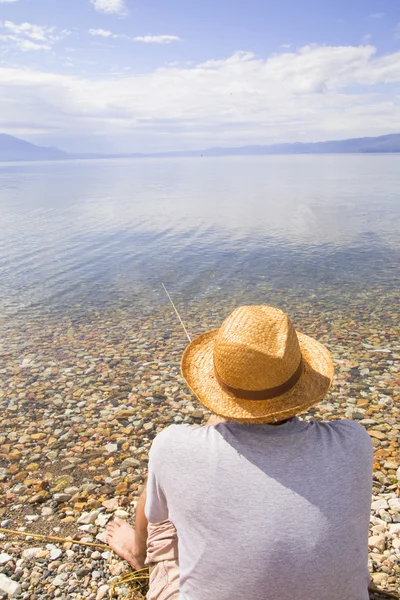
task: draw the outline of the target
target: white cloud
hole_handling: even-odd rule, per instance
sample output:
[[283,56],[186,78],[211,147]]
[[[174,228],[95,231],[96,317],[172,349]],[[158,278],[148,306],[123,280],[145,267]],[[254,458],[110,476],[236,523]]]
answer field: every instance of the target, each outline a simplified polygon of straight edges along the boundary
[[0,0],[0,3],[13,3],[18,1],[20,0]]
[[110,31],[102,29],[90,29],[89,28],[88,33],[93,36],[106,37],[104,38],[111,37],[115,37],[115,34],[114,34]]
[[132,40],[136,42],[150,43],[165,44],[180,40],[180,38],[176,36],[170,35],[148,36],[141,36],[131,37],[124,34],[116,34],[111,31],[102,29],[89,29],[88,33],[93,36],[98,37],[118,39]]
[[272,143],[278,141],[307,141],[389,133],[400,130],[400,99],[398,95],[400,80],[400,51],[378,57],[374,46],[352,46],[334,47],[311,45],[295,51],[284,51],[264,59],[249,53],[239,52],[224,60],[212,60],[192,66],[163,67],[147,74],[117,75],[106,78],[69,76],[26,69],[0,68],[0,130],[23,136],[27,122],[38,131],[53,131],[56,136],[102,135],[114,140],[124,138],[131,151],[158,149],[162,142],[170,148],[257,143]]
[[100,29],[89,29],[88,32],[91,35],[95,37],[99,37],[111,39],[120,39],[131,40],[134,39],[130,37],[125,34],[117,34],[108,30]]
[[69,35],[70,31],[66,29],[58,32],[55,27],[42,26],[25,22],[20,24],[17,24],[11,21],[0,21],[0,39],[15,46],[21,51],[50,50],[53,44]]
[[181,39],[177,36],[173,35],[146,35],[144,36],[138,36],[134,37],[134,41],[139,42],[147,43],[166,44],[170,43],[174,41],[178,41]]
[[123,15],[127,13],[127,9],[125,4],[125,0],[89,0],[94,6],[97,11],[106,13],[111,14],[116,14]]

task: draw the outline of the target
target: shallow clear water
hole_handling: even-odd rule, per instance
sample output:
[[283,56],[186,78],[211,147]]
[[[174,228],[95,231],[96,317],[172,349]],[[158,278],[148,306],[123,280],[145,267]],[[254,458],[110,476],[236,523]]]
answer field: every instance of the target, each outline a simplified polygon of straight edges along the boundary
[[164,281],[172,292],[209,301],[220,296],[235,294],[257,301],[266,299],[256,290],[289,290],[292,297],[312,290],[336,293],[349,287],[362,291],[370,286],[383,290],[393,290],[399,285],[400,243],[400,155],[309,156],[121,160],[23,164],[0,164],[0,209],[1,221],[0,254],[0,314],[6,317],[27,312],[78,310],[79,306],[103,306],[138,296],[152,302],[161,297],[160,282]]

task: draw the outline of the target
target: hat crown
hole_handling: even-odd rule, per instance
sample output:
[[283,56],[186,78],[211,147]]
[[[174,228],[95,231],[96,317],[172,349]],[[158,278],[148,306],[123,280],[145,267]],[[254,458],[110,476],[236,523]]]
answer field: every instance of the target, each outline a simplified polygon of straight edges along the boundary
[[262,305],[260,306],[243,306],[238,308],[224,321],[215,338],[213,355],[214,361],[214,367],[220,379],[227,385],[233,388],[248,390],[266,390],[282,385],[292,377],[299,365],[302,357],[299,343],[296,332],[289,317],[282,311],[272,307]]

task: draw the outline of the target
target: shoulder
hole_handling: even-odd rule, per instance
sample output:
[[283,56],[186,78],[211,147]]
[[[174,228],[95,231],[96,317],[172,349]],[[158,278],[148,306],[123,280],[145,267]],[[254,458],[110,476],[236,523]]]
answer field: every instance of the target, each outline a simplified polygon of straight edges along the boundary
[[372,441],[364,426],[355,421],[349,420],[332,420],[334,421],[317,422],[313,422],[313,426],[317,428],[320,432],[333,439],[339,440],[344,445],[348,444],[353,448],[359,447],[371,452],[373,451]]
[[150,454],[154,454],[158,453],[171,451],[176,448],[180,448],[184,445],[190,443],[190,439],[198,436],[204,428],[199,426],[183,424],[185,425],[172,425],[167,427],[160,433],[154,439],[151,447]]

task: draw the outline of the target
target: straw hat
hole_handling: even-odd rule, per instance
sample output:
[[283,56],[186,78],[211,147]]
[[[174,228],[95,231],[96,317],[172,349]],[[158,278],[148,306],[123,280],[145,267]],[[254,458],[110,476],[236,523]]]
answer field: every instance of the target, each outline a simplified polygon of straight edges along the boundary
[[331,385],[334,370],[330,354],[324,346],[315,340],[295,330],[288,316],[280,310],[269,306],[240,306],[226,319],[220,328],[201,335],[190,343],[183,354],[181,366],[182,374],[188,385],[199,401],[214,413],[229,420],[246,423],[264,423],[281,421],[304,411],[317,402],[326,394]]

